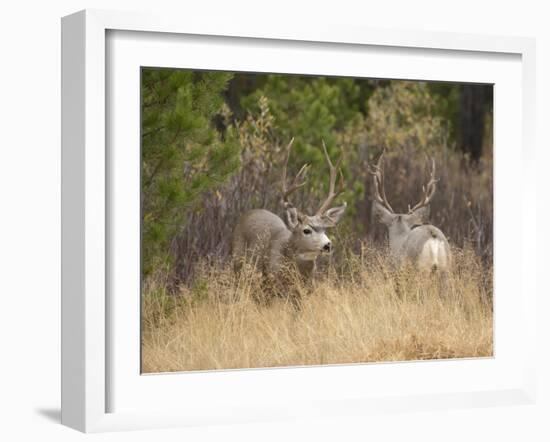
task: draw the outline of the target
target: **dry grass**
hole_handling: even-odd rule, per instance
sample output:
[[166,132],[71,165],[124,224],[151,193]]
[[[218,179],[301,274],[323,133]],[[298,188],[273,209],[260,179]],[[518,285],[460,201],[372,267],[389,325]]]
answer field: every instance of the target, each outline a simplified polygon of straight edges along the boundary
[[472,252],[456,250],[454,270],[444,285],[409,271],[393,272],[381,253],[374,252],[349,255],[344,268],[326,270],[331,276],[317,282],[311,292],[301,286],[295,288],[303,294],[301,307],[298,311],[287,299],[277,299],[266,306],[254,300],[261,292],[261,277],[251,267],[237,277],[227,268],[203,265],[192,287],[181,286],[178,296],[168,295],[161,279],[151,279],[145,284],[142,307],[142,372],[157,372],[350,363],[491,356],[493,351],[492,272],[481,264]]

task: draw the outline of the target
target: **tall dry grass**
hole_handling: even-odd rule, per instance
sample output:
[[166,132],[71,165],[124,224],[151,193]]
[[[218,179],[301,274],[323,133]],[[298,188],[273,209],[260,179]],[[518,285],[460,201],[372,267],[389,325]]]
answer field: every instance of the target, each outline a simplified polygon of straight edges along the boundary
[[192,286],[180,285],[177,296],[170,294],[164,281],[158,277],[150,279],[145,284],[142,296],[142,371],[146,373],[157,372],[354,363],[491,356],[493,351],[492,272],[471,250],[454,250],[455,266],[445,282],[408,270],[396,272],[387,261],[383,251],[364,247],[359,254],[347,253],[344,266],[325,265],[321,277],[311,289],[298,283],[290,291],[296,290],[302,296],[299,310],[286,298],[278,298],[268,304],[256,302],[263,293],[262,277],[250,265],[238,276],[226,266],[202,263]]

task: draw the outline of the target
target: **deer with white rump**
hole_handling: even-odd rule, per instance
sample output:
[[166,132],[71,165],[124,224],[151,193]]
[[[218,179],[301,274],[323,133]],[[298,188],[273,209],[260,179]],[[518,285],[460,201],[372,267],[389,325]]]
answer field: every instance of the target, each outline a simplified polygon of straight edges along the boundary
[[[287,184],[287,167],[293,140],[292,138],[286,149],[286,158],[282,175],[282,200],[285,211],[286,224],[279,216],[265,209],[254,209],[242,214],[235,228],[233,235],[233,256],[237,265],[241,265],[248,252],[254,254],[264,275],[274,282],[281,282],[281,270],[288,266],[295,266],[304,279],[311,281],[314,276],[317,258],[321,255],[333,253],[333,245],[326,233],[326,229],[334,227],[340,220],[346,208],[345,201],[341,206],[331,207],[332,203],[344,190],[343,176],[340,167],[342,156],[333,166],[323,141],[323,151],[330,171],[328,196],[313,216],[307,215],[292,204],[289,198],[291,194],[306,184],[305,177],[309,166],[304,164],[291,183]],[[337,190],[336,186],[338,177],[339,185]]]
[[395,213],[387,199],[384,186],[384,161],[382,152],[376,165],[368,170],[373,175],[374,189],[374,199],[373,208],[375,215],[388,229],[390,253],[395,263],[399,266],[408,263],[413,264],[418,270],[427,270],[433,272],[445,272],[449,269],[451,262],[451,254],[449,244],[445,236],[440,229],[428,223],[430,208],[429,204],[433,197],[436,190],[435,167],[435,160],[431,160],[431,170],[428,184],[422,187],[423,193],[421,199],[414,207],[408,206],[408,213]]

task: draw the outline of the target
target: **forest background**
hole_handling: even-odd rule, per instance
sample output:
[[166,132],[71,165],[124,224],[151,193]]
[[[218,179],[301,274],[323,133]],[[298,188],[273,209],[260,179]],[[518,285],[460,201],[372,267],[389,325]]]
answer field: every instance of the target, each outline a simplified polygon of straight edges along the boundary
[[343,169],[348,191],[339,199],[349,204],[345,220],[335,234],[351,248],[358,250],[365,242],[374,246],[383,244],[386,236],[384,228],[376,223],[371,214],[371,181],[366,168],[382,151],[386,151],[386,192],[395,209],[402,211],[417,201],[426,178],[427,156],[435,158],[438,190],[431,205],[432,223],[442,229],[452,243],[459,247],[470,247],[488,264],[492,259],[492,85],[302,76],[297,75],[208,72],[162,69],[142,69],[142,193],[142,273],[144,278],[161,271],[173,287],[191,282],[198,262],[226,262],[230,255],[231,231],[241,213],[252,208],[266,208],[280,215],[280,184],[285,145],[295,137],[289,168],[291,173],[307,163],[311,165],[307,186],[295,197],[297,206],[310,214],[327,190],[328,173],[321,148],[324,139],[333,158],[344,152]]

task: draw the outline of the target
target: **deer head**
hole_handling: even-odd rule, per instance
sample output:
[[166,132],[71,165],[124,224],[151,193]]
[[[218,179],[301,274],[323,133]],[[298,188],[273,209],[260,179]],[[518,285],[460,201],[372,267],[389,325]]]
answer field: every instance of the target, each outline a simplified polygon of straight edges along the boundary
[[388,227],[390,235],[390,240],[398,235],[406,233],[415,227],[428,223],[430,209],[429,204],[435,193],[437,180],[435,178],[435,162],[433,158],[431,160],[431,170],[428,183],[422,187],[422,195],[419,202],[412,207],[408,205],[408,213],[395,213],[388,201],[385,192],[384,177],[385,179],[383,152],[380,156],[376,165],[368,170],[373,177],[374,189],[374,203],[373,208],[375,215],[379,221]]
[[[325,158],[329,167],[329,193],[314,215],[308,215],[296,208],[289,198],[291,194],[306,184],[305,178],[309,168],[307,164],[303,165],[290,184],[287,183],[287,167],[291,149],[294,139],[292,139],[287,147],[282,179],[282,201],[286,211],[286,223],[288,228],[292,233],[292,245],[303,259],[314,259],[320,253],[332,253],[332,244],[326,233],[326,229],[334,227],[340,220],[347,206],[345,202],[340,206],[331,207],[334,201],[345,189],[343,175],[340,168],[343,157],[342,153],[335,166],[331,161],[324,140],[322,145]],[[338,188],[335,187],[338,179]]]

